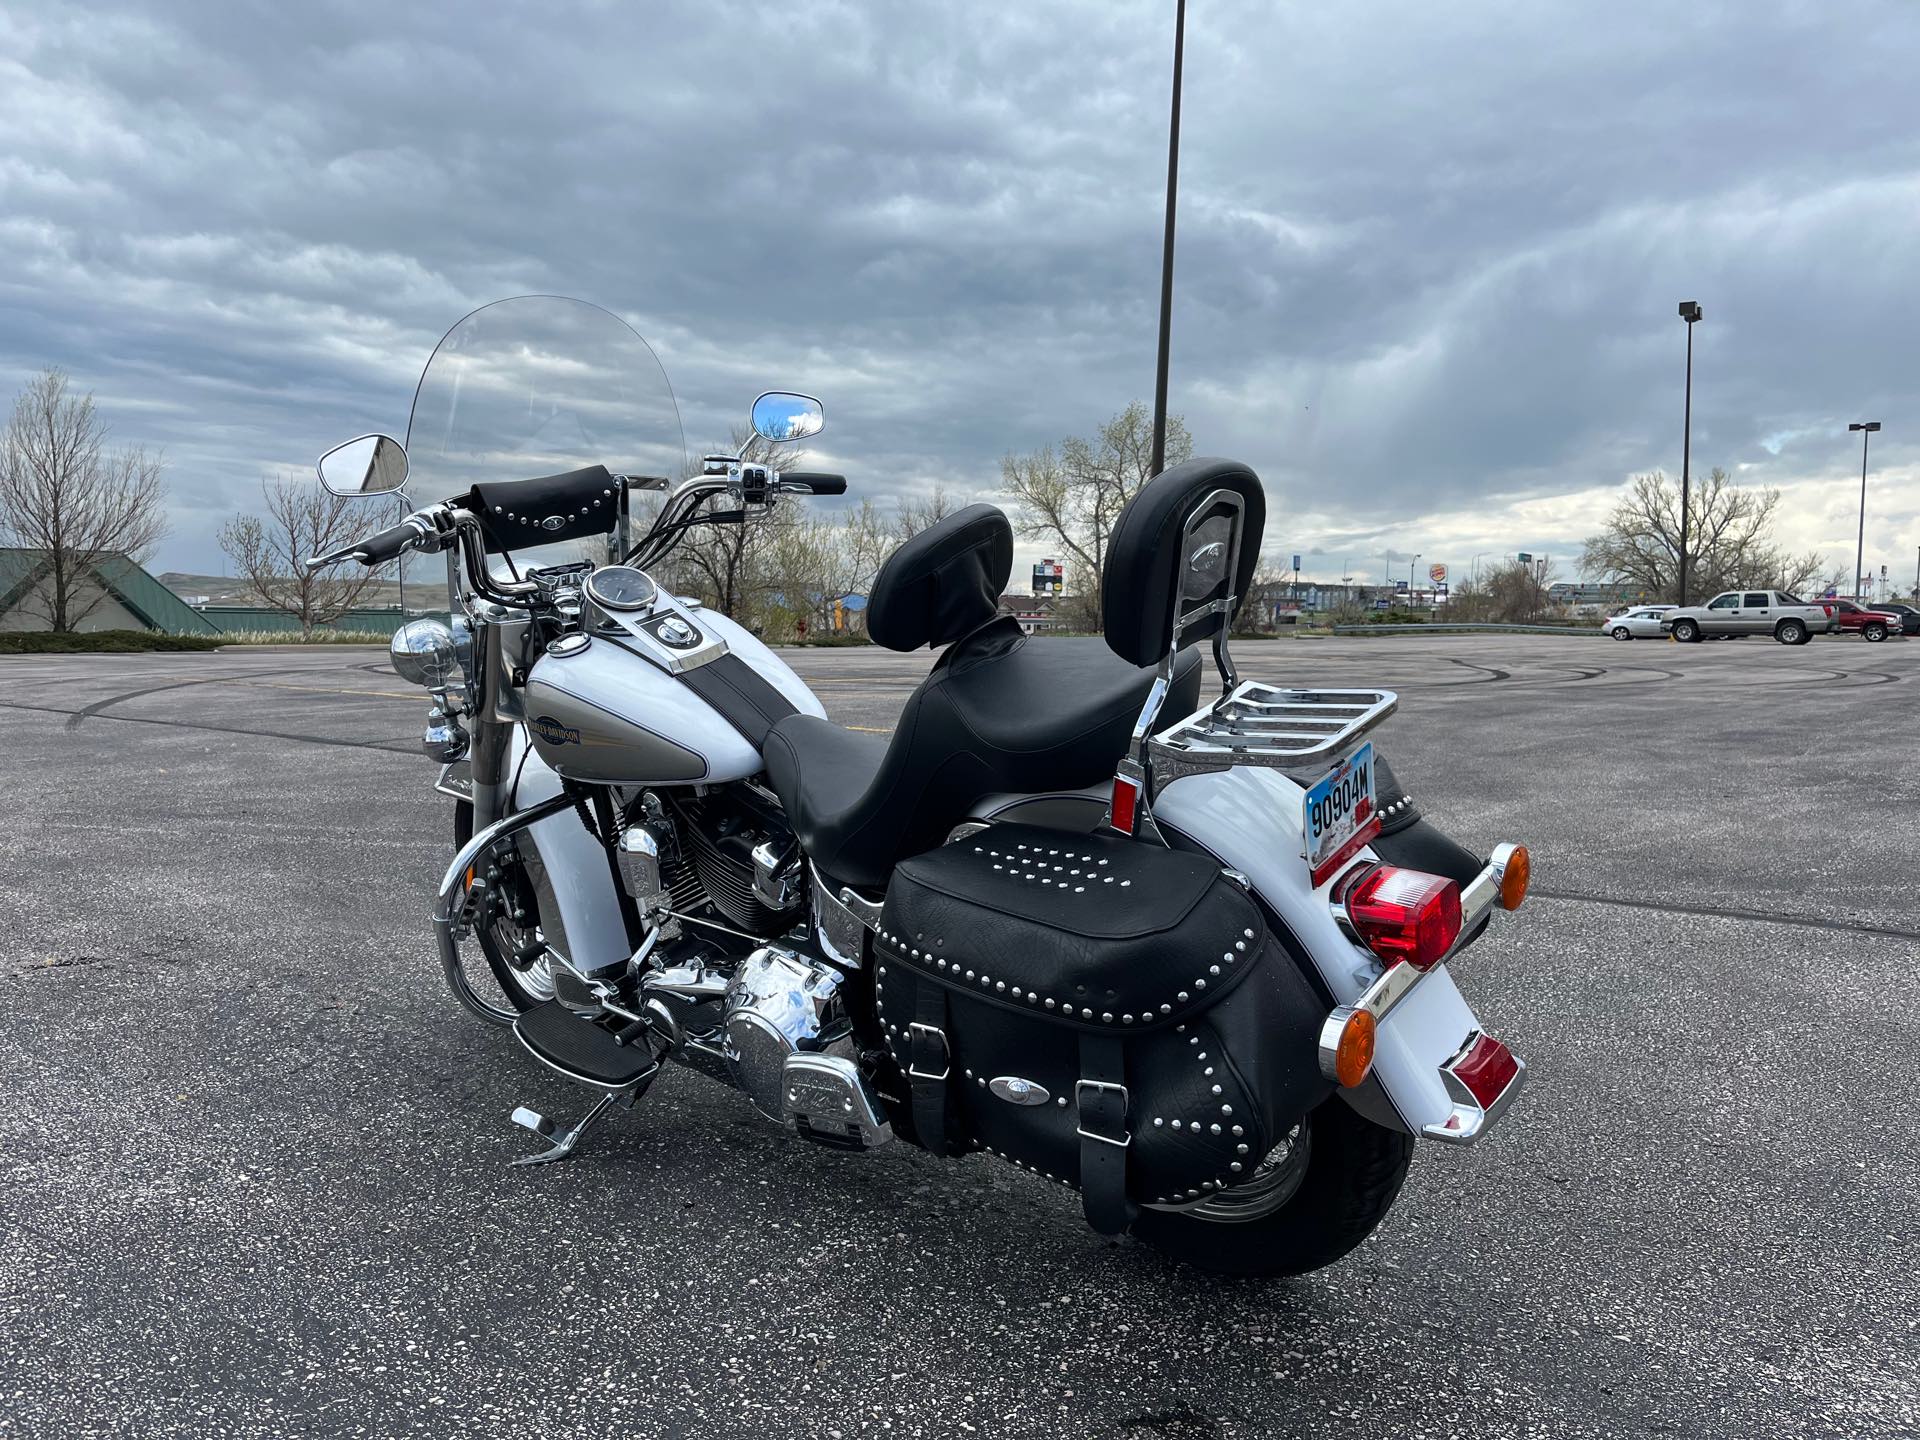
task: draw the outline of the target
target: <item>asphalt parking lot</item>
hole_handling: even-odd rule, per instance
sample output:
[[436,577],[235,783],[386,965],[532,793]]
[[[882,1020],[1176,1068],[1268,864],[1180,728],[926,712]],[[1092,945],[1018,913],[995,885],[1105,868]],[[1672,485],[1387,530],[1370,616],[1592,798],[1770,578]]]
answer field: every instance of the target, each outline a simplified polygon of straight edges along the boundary
[[[441,992],[424,916],[449,846],[449,809],[415,743],[425,704],[372,651],[0,659],[0,1084],[0,1435],[952,1436],[1858,1436],[1920,1433],[1920,1079],[1912,976],[1920,965],[1920,642],[1678,645],[1518,636],[1280,642],[1236,648],[1246,675],[1393,686],[1402,704],[1380,741],[1426,811],[1472,846],[1519,838],[1535,853],[1535,899],[1456,968],[1478,1012],[1532,1065],[1531,1088],[1497,1135],[1472,1153],[1422,1147],[1398,1207],[1374,1239],[1329,1271],[1287,1283],[1222,1283],[1085,1231],[1071,1196],[979,1158],[945,1164],[896,1146],[862,1160],[789,1143],[725,1089],[678,1071],[569,1165],[509,1170],[532,1141],[505,1119],[517,1103],[569,1114],[583,1102]],[[839,721],[884,730],[927,660],[868,651],[788,652]]]

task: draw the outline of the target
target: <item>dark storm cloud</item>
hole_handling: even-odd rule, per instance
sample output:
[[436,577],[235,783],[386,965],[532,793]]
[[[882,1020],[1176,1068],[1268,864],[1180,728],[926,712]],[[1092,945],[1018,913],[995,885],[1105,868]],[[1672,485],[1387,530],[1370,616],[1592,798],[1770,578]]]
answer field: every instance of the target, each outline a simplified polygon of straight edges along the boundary
[[[874,495],[994,486],[999,455],[1087,429],[1151,388],[1170,19],[1162,6],[649,5],[416,7],[89,7],[0,17],[0,382],[57,362],[98,392],[120,435],[169,447],[179,522],[164,563],[212,564],[211,531],[259,479],[363,428],[403,429],[413,379],[438,334],[474,304],[529,289],[579,294],[622,312],[654,341],[676,382],[692,450],[720,439],[759,387],[788,384],[825,396],[831,421],[818,452]],[[1920,284],[1909,263],[1920,206],[1920,17],[1901,4],[1294,6],[1207,0],[1191,12],[1173,391],[1201,449],[1248,458],[1275,490],[1271,548],[1432,559],[1570,543],[1633,470],[1677,466],[1682,297],[1702,299],[1695,458],[1787,486],[1801,543],[1847,541],[1848,418],[1884,418],[1885,550],[1895,558],[1920,543],[1911,384]]]

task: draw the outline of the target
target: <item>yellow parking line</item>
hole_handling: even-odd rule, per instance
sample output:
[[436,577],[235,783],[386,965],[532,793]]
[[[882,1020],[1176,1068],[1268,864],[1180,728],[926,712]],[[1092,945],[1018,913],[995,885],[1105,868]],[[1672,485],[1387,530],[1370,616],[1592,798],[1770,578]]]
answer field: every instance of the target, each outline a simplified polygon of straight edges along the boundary
[[370,696],[384,698],[418,699],[424,695],[425,691],[405,692],[394,692],[344,689],[336,687],[316,687],[261,680],[245,680],[236,679],[214,682],[229,684],[259,686],[306,693],[318,693],[351,696]]

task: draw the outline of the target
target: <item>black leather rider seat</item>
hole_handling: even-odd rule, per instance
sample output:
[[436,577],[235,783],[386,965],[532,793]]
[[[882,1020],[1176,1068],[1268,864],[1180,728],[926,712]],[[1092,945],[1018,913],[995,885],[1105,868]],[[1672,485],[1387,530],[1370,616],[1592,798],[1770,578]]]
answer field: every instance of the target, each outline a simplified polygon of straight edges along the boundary
[[[868,606],[869,633],[877,642],[903,652],[930,645],[947,647],[910,699],[891,738],[851,732],[817,717],[793,714],[774,724],[764,747],[768,775],[804,847],[821,872],[840,883],[879,890],[899,859],[937,847],[977,800],[990,793],[1068,790],[1098,784],[1114,775],[1155,673],[1120,660],[1101,639],[1028,639],[1011,617],[998,616],[998,601],[1012,568],[1012,532],[1004,515],[992,506],[975,504],[899,546],[881,569]],[[1187,652],[1162,715],[1172,719],[1198,708],[1201,676],[1198,652]]]

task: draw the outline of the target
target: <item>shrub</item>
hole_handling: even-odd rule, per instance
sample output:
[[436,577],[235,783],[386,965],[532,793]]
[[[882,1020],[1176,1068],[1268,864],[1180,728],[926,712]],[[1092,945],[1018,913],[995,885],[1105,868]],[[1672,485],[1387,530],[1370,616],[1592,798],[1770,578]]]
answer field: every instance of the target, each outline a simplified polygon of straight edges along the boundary
[[134,653],[139,652],[186,652],[214,650],[227,641],[225,637],[203,636],[181,636],[131,630],[109,630],[92,632],[0,632],[0,654]]
[[316,629],[309,640],[303,640],[297,630],[250,630],[226,632],[219,643],[231,645],[345,645],[388,644],[391,638],[389,632],[369,630],[338,630]]

